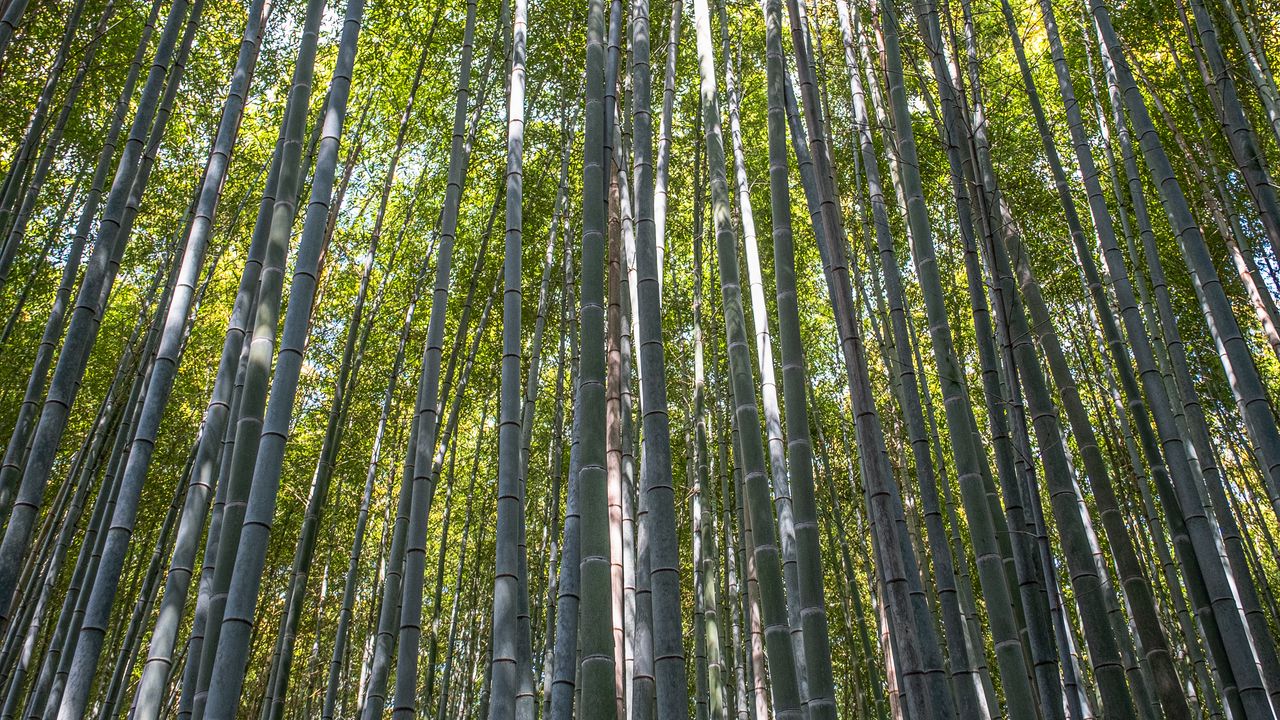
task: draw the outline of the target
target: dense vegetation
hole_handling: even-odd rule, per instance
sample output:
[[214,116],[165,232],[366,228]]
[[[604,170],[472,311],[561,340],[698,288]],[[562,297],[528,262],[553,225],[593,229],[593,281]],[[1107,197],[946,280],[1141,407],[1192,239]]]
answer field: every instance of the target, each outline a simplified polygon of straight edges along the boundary
[[429,718],[671,720],[1275,718],[1280,710],[1280,311],[1280,202],[1272,173],[1280,161],[1280,6],[1272,0],[881,0],[333,2],[321,0],[0,0],[0,549],[0,718]]

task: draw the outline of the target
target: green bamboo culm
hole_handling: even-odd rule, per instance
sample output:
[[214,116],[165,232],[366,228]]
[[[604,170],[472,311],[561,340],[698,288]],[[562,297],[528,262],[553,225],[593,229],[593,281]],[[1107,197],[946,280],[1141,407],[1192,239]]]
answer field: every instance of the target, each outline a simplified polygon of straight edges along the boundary
[[1266,209],[1278,103],[1267,42],[1280,16],[1257,0],[1144,0],[1136,5],[988,0],[891,2],[564,0],[374,5],[190,0],[10,0],[0,18],[0,425],[0,720],[305,718],[547,720],[969,720],[1271,720],[1280,699],[1277,584],[1280,436],[1270,385],[1276,370],[1274,220]]
[[739,461],[743,469],[746,492],[746,510],[750,515],[754,556],[761,594],[761,620],[764,627],[766,650],[771,668],[773,711],[778,719],[799,718],[803,715],[794,651],[787,619],[780,551],[765,466],[764,448],[759,434],[760,420],[755,400],[754,381],[739,279],[736,234],[732,224],[725,154],[710,29],[711,21],[707,0],[695,0],[694,7],[700,81],[701,114],[706,140],[711,196],[732,387],[734,424],[739,430]]
[[605,104],[605,24],[603,0],[590,0],[587,7],[584,126],[582,180],[582,238],[580,282],[580,406],[574,417],[581,455],[576,481],[580,529],[580,586],[577,630],[580,701],[578,717],[587,720],[602,720],[615,716],[615,655],[611,616],[612,602],[607,481],[605,466],[605,400],[604,275],[606,212],[606,169],[611,161],[606,155],[606,114],[615,110]]
[[813,450],[810,438],[805,353],[802,343],[791,214],[784,92],[785,61],[781,45],[781,0],[767,0],[765,7],[766,51],[766,78],[768,94],[768,133],[769,181],[776,296],[782,363],[782,380],[786,411],[787,443],[787,471],[794,507],[799,617],[802,624],[806,678],[804,703],[808,716],[814,720],[835,720],[837,710],[823,579],[813,467]]
[[[668,385],[662,317],[662,269],[655,206],[655,184],[653,160],[652,77],[650,65],[649,0],[633,0],[633,149],[635,154],[637,305],[641,395],[643,446],[641,477],[641,505],[643,509],[637,548],[648,557],[651,606],[650,656],[652,660],[655,695],[653,707],[657,718],[677,720],[688,717],[689,702],[683,639],[680,552],[668,409]],[[680,2],[672,3],[673,24],[678,23]],[[648,720],[643,710],[636,708],[635,720]],[[664,103],[664,128],[668,122]]]
[[[72,718],[83,713],[87,697],[78,690],[90,687],[89,676],[95,674],[126,554],[136,520],[140,497],[150,468],[160,421],[174,386],[190,312],[196,299],[198,281],[203,268],[213,221],[240,126],[249,78],[256,64],[265,19],[263,1],[251,6],[222,116],[198,194],[195,217],[185,240],[186,246],[169,304],[149,383],[121,478],[123,499],[118,499],[97,575],[91,591],[82,635],[67,684],[76,691],[64,696],[60,713]],[[191,499],[191,514],[203,513],[208,495],[198,486]],[[163,654],[172,641],[161,635],[157,649]],[[153,701],[141,704],[148,709]]]
[[518,617],[521,605],[528,611],[528,577],[521,574],[525,544],[524,499],[520,478],[521,414],[520,394],[522,303],[522,200],[527,0],[512,0],[512,52],[507,101],[506,219],[503,274],[504,278],[498,450],[498,491],[492,626],[493,630],[489,714],[490,720],[533,719],[532,688],[530,636],[520,632]]
[[311,306],[318,284],[320,258],[324,255],[327,222],[364,9],[364,0],[348,0],[335,64],[311,188],[295,264],[288,305],[252,477],[252,485],[246,505],[238,552],[234,555],[234,571],[229,586],[222,633],[215,653],[205,717],[218,720],[237,717],[250,649],[251,632],[254,627],[270,532],[274,521],[286,442],[301,371],[305,341],[311,322]]
[[[431,308],[423,354],[412,431],[414,440],[408,447],[405,465],[411,484],[404,549],[399,609],[391,608],[392,617],[399,615],[395,691],[393,718],[412,717],[417,708],[418,650],[420,646],[423,585],[425,579],[426,529],[435,488],[432,482],[432,465],[440,419],[439,411],[441,360],[443,352],[444,328],[463,182],[469,157],[464,136],[470,90],[476,10],[476,3],[468,1],[460,59],[445,199],[441,216]],[[364,717],[368,720],[381,716],[389,665],[390,649],[383,640],[382,663],[377,666],[377,685],[370,683],[370,695],[364,707]],[[385,596],[390,596],[393,591],[389,585]],[[393,563],[400,564],[400,558],[392,558]]]
[[[10,603],[17,588],[19,566],[28,551],[56,457],[98,333],[102,318],[130,232],[124,228],[127,209],[135,194],[134,185],[145,163],[145,152],[154,128],[162,134],[168,114],[159,112],[169,67],[179,52],[179,42],[191,4],[180,0],[171,6],[163,28],[105,204],[94,245],[71,314],[46,397],[30,439],[30,449],[24,466],[6,463],[0,469],[0,488],[17,487],[4,535],[0,543],[0,618],[7,620]],[[7,449],[6,456],[20,457],[20,447],[27,445],[27,438],[15,435],[10,442],[19,444],[18,455]],[[7,41],[0,35],[0,56]],[[145,181],[135,190],[140,195]]]

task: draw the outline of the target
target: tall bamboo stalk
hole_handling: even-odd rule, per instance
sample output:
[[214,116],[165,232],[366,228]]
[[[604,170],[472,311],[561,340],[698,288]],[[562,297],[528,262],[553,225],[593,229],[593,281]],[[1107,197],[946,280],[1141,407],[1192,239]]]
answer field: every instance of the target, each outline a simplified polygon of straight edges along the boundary
[[761,608],[767,654],[770,659],[774,713],[779,718],[799,717],[802,712],[795,654],[787,621],[780,552],[765,467],[764,451],[758,430],[760,426],[739,279],[736,234],[731,221],[725,154],[710,29],[711,19],[706,0],[696,0],[694,5],[700,79],[701,113],[706,138],[712,205],[734,404],[734,415],[740,442],[738,457],[743,469],[747,495],[746,510],[751,514],[752,552],[760,578]]
[[[31,439],[31,450],[24,467],[6,464],[0,472],[11,476],[0,480],[0,487],[10,486],[21,476],[4,537],[0,544],[0,613],[7,613],[16,586],[18,565],[29,550],[31,538],[66,425],[88,363],[90,350],[97,336],[103,312],[128,235],[121,232],[128,205],[135,194],[134,182],[144,161],[144,152],[152,134],[162,135],[167,114],[161,114],[154,128],[170,64],[178,53],[178,42],[190,9],[186,0],[178,0],[170,8],[107,199],[94,247],[71,314],[63,344],[64,352],[59,354],[47,394]],[[0,34],[0,56],[5,42]],[[19,453],[7,448],[6,455]],[[19,445],[25,444],[25,431]]]

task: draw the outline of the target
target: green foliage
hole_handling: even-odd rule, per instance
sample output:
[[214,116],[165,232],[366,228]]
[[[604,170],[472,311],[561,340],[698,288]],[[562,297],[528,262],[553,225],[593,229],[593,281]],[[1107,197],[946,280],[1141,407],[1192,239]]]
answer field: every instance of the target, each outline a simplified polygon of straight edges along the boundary
[[[400,378],[389,378],[401,325],[423,263],[433,268],[445,187],[465,7],[431,0],[421,3],[368,3],[341,152],[351,174],[323,265],[267,559],[243,711],[252,713],[264,687],[293,554],[324,432],[374,214],[420,52],[428,57],[371,277],[378,299],[340,450],[311,577],[289,703],[293,716],[305,717],[321,698],[346,564],[384,388],[397,383],[363,558],[349,684],[341,692],[347,715],[354,714],[367,619],[375,617],[413,408],[430,293],[419,301]],[[45,504],[51,507],[108,397],[127,394],[144,337],[179,250],[245,24],[245,5],[231,0],[206,0],[203,23],[75,406]],[[200,428],[279,125],[301,24],[303,2],[273,3],[172,397],[167,404],[126,567],[134,575],[146,568]],[[823,571],[841,716],[872,716],[871,690],[857,630],[867,627],[878,655],[876,582],[858,465],[845,371],[809,213],[793,161],[790,178],[801,330],[811,392]],[[1115,423],[1109,359],[1092,328],[1084,288],[999,6],[980,0],[975,17],[993,162],[1099,434]],[[1224,179],[1226,205],[1239,214],[1266,292],[1279,293],[1280,265],[1218,125],[1175,0],[1128,0],[1112,10],[1165,145],[1189,197],[1271,400],[1277,400],[1280,368],[1173,131],[1176,127],[1198,164],[1211,152]],[[26,292],[11,335],[0,348],[0,429],[11,431],[62,268],[80,199],[60,228],[52,223],[80,170],[93,163],[151,7],[139,0],[116,0],[115,16],[102,38],[89,37],[108,0],[89,0],[55,99],[60,102],[88,42],[101,43],[9,279],[0,289],[0,313],[6,319]],[[562,120],[573,128],[567,227],[576,262],[581,243],[585,2],[542,0],[530,8],[523,212],[525,369],[563,147]],[[480,2],[470,108],[478,119],[463,196],[445,333],[445,364],[464,361],[470,337],[454,345],[468,288],[475,284],[471,334],[501,266],[506,8],[501,0]],[[462,392],[450,537],[439,533],[445,505],[438,497],[427,523],[428,579],[444,546],[444,608],[489,608],[491,557],[497,471],[495,407],[500,356],[499,303],[483,333],[470,384]],[[890,331],[879,311],[865,185],[855,168],[857,141],[835,8],[819,1],[808,9],[837,185],[851,256],[858,327],[866,340],[872,386],[897,480],[910,497],[915,489],[905,429],[879,342]],[[675,488],[688,490],[694,405],[692,317],[695,147],[702,142],[691,14],[687,9],[677,74],[662,305]],[[1259,549],[1254,574],[1260,586],[1280,583],[1273,538],[1280,533],[1203,311],[1150,176],[1143,181],[1178,327],[1245,532]],[[980,409],[982,385],[947,160],[938,130],[942,118],[926,50],[904,2],[902,8],[906,79],[927,212],[934,228],[946,308],[970,399]],[[565,333],[557,258],[543,349],[526,507],[535,664],[540,669],[543,607],[563,517],[551,517],[551,465],[568,466],[567,457],[550,457],[558,336]],[[746,164],[767,288],[772,288],[763,17],[758,2],[725,0],[739,89]],[[0,68],[0,172],[10,169],[64,27],[70,0],[36,0],[26,12]],[[1097,158],[1107,141],[1091,103],[1110,109],[1095,38],[1079,3],[1055,0],[1071,72]],[[1036,2],[1013,7],[1059,149],[1071,145]],[[907,229],[890,188],[886,135],[873,117],[893,233],[922,357],[932,358],[922,291],[912,268]],[[1280,165],[1280,148],[1221,11],[1214,15],[1244,104],[1272,169]],[[728,376],[717,272],[707,262],[702,316],[708,347],[708,389],[725,394]],[[1116,438],[1103,438],[1131,524],[1142,518],[1134,482],[1144,477]],[[473,458],[477,464],[473,532],[463,587],[452,587],[465,484]],[[1280,59],[1280,7],[1272,0],[1246,2],[1263,55]],[[654,2],[651,16],[656,138],[670,5]],[[335,63],[341,12],[335,3],[323,22],[316,88],[324,87]],[[959,4],[942,3],[943,32],[963,33]],[[1072,159],[1066,168],[1081,217],[1090,217]],[[689,548],[688,503],[677,497],[681,548]],[[326,100],[318,89],[310,99],[308,138]],[[928,362],[919,380],[941,398],[936,368]],[[971,548],[966,512],[958,506],[960,551]],[[826,534],[837,503],[842,509],[846,535]],[[954,482],[950,455],[937,458],[940,482]],[[1131,213],[1129,200],[1107,196],[1113,214]],[[136,598],[132,590],[117,599],[116,612],[129,613]],[[1157,568],[1150,569],[1158,600],[1169,595]],[[452,686],[480,684],[469,664]],[[109,635],[104,658],[118,651],[122,632]],[[777,334],[775,299],[766,291],[767,314]],[[74,560],[51,583],[63,593]],[[565,395],[565,433],[571,428],[573,402]],[[845,568],[840,546],[847,542],[855,568]],[[682,578],[691,579],[692,559],[683,553]],[[862,7],[864,32],[878,22]],[[442,643],[448,628],[423,629]],[[944,423],[937,447],[951,447]],[[189,630],[193,592],[181,636]],[[1129,273],[1146,278],[1141,261]]]

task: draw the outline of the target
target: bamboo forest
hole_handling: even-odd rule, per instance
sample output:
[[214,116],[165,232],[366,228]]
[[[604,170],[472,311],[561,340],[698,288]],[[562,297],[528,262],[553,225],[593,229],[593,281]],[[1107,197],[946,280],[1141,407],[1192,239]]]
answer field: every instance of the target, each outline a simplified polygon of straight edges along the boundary
[[1280,86],[1279,0],[0,0],[0,720],[1275,720],[1280,713]]

